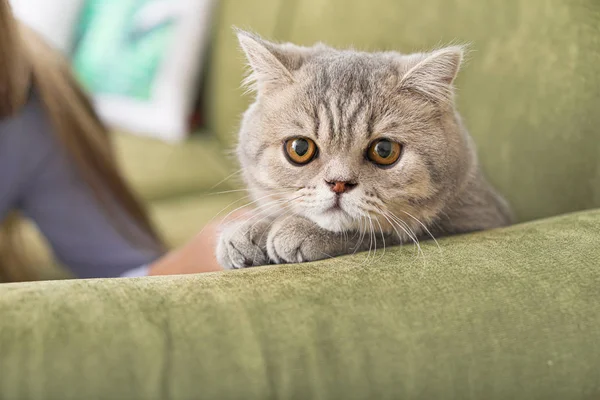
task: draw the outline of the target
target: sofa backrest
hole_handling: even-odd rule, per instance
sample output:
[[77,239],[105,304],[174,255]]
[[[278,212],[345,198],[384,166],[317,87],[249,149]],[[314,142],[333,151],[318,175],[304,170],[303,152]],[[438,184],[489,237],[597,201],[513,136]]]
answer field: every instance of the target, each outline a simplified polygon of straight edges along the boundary
[[244,69],[244,62],[231,29],[232,25],[248,28],[275,40],[290,41],[306,45],[321,41],[335,46],[374,50],[421,51],[454,41],[471,42],[473,50],[457,81],[459,108],[477,145],[482,166],[490,180],[508,199],[521,221],[600,206],[600,29],[600,1],[588,0],[530,2],[525,0],[434,0],[423,2],[404,0],[243,0],[224,0],[218,15],[205,104],[209,106],[208,120],[212,129],[228,143],[233,143],[240,114],[251,100],[239,87]]

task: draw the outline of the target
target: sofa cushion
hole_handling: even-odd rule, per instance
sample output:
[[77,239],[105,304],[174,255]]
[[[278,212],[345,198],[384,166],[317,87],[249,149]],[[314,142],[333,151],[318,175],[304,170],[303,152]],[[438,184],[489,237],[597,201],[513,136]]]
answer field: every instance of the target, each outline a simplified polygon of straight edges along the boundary
[[[235,161],[229,149],[223,146],[211,135],[207,132],[198,132],[183,143],[175,144],[168,144],[158,140],[120,133],[115,133],[115,146],[120,164],[126,177],[145,200],[155,200],[165,198],[170,198],[200,192],[209,192],[213,186],[231,174],[235,169]],[[230,179],[219,185],[218,190],[223,190],[229,186]]]
[[245,61],[239,50],[233,27],[249,29],[266,36],[279,36],[287,30],[287,23],[291,17],[290,12],[294,10],[289,0],[246,0],[242,1],[234,0],[221,0],[218,5],[214,20],[213,42],[211,46],[207,76],[205,80],[206,86],[203,103],[207,109],[206,119],[210,129],[216,133],[224,143],[231,145],[235,143],[239,121],[242,113],[249,103],[251,96],[244,95],[241,83],[245,68]]
[[208,223],[218,218],[223,218],[231,211],[249,202],[245,192],[241,193],[234,192],[216,195],[206,194],[198,194],[179,197],[150,204],[149,209],[154,220],[168,243],[172,247],[180,246],[189,240],[196,234]]
[[294,398],[305,399],[533,399],[588,399],[600,397],[600,314],[598,310],[598,288],[600,284],[600,209],[496,230],[442,239],[439,250],[433,243],[422,243],[423,257],[416,254],[412,246],[394,248],[369,256],[365,253],[310,264],[273,266],[195,276],[51,282],[0,285],[0,398],[61,399],[114,398],[141,399],[238,399]]

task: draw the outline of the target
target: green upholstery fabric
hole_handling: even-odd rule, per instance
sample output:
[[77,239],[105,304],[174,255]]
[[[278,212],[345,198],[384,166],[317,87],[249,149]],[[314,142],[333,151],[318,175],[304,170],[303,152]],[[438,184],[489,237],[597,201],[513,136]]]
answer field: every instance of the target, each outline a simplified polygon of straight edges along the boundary
[[204,103],[207,109],[206,119],[210,129],[218,135],[222,142],[230,146],[234,144],[238,125],[241,114],[248,104],[251,96],[243,96],[241,85],[246,63],[238,48],[238,43],[233,31],[234,25],[240,28],[251,30],[266,36],[279,36],[279,33],[287,29],[288,13],[294,9],[289,7],[296,1],[282,0],[220,0],[214,20],[215,27],[209,60]]
[[[479,149],[482,165],[490,179],[509,200],[520,220],[528,220],[600,206],[600,75],[597,70],[600,63],[600,2],[592,0],[545,1],[503,0],[484,1],[464,0],[401,1],[395,0],[305,0],[286,2],[280,11],[280,28],[275,31],[257,25],[257,31],[275,39],[308,45],[320,41],[337,46],[372,50],[393,49],[404,52],[419,51],[455,41],[471,42],[473,51],[458,80],[459,107]],[[221,135],[235,133],[238,122],[233,116],[241,112],[251,98],[242,96],[242,90],[237,88],[242,77],[242,60],[229,26],[220,26],[217,56],[212,63],[224,67],[212,76],[218,84],[212,105],[217,111],[213,128]],[[252,23],[252,19],[240,11],[222,19],[227,25]],[[244,0],[244,9],[260,8],[253,16],[263,13],[262,0]]]
[[[211,187],[230,175],[234,170],[235,161],[219,143],[207,132],[198,132],[185,142],[180,144],[169,144],[156,140],[117,132],[114,136],[117,155],[124,174],[137,192],[145,199],[151,201],[209,191]],[[228,186],[228,181],[219,186],[219,191]]]
[[[198,194],[179,197],[159,202],[155,202],[150,205],[150,211],[153,218],[159,228],[164,234],[165,238],[171,246],[179,246],[186,242],[199,232],[202,227],[213,220],[216,216],[223,217],[230,211],[244,204],[244,196],[237,193],[225,193],[220,195],[204,194]],[[216,193],[220,188],[212,191]]]
[[545,399],[592,399],[600,397],[600,314],[597,307],[600,282],[600,210],[554,218],[504,229],[441,240],[439,250],[431,243],[423,244],[424,257],[417,256],[412,247],[388,249],[367,259],[365,254],[312,264],[267,267],[197,276],[112,280],[65,281],[0,285],[0,398],[5,399],[311,399]]

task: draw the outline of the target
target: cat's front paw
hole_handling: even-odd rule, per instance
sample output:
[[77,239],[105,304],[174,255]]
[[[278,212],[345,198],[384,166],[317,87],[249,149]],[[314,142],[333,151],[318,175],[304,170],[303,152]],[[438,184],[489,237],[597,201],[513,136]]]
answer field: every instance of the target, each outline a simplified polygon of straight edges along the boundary
[[321,259],[333,257],[343,253],[343,245],[341,241],[341,235],[333,232],[326,231],[307,219],[300,217],[293,217],[289,218],[284,218],[275,222],[269,232],[267,239],[267,250],[268,256],[274,263],[295,263],[320,260]]
[[271,221],[257,221],[251,220],[245,221],[241,221],[229,223],[223,226],[216,248],[216,254],[217,260],[221,266],[227,269],[236,269],[269,264],[269,259],[266,248],[267,234],[267,230]]

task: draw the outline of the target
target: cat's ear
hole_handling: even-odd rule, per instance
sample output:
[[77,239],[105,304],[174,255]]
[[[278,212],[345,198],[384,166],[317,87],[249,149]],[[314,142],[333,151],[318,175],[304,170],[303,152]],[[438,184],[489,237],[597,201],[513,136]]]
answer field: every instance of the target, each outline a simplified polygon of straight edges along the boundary
[[406,71],[400,80],[400,86],[401,90],[407,90],[419,93],[423,95],[431,100],[442,103],[448,103],[452,101],[453,95],[453,83],[461,66],[466,48],[465,46],[451,46],[423,55],[416,55],[408,56],[406,60],[407,64]]
[[301,66],[303,58],[303,48],[289,44],[278,44],[269,42],[254,34],[239,29],[235,29],[240,46],[245,54],[249,64],[250,72],[243,85],[252,90],[257,89],[259,92],[279,87],[293,83],[294,79],[292,72]]

